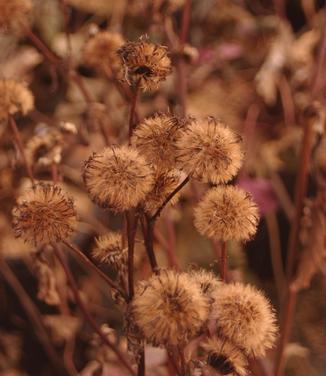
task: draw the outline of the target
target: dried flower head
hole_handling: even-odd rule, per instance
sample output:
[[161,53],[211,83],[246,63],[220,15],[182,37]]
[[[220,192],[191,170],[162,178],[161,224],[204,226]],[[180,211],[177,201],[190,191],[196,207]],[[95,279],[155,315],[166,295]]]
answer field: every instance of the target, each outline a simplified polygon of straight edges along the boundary
[[34,98],[32,93],[22,84],[14,80],[0,80],[0,121],[7,119],[9,115],[13,115],[20,112],[25,115],[34,108]]
[[47,131],[36,135],[31,138],[27,143],[25,148],[25,152],[26,158],[30,165],[34,166],[35,165],[49,166],[54,163],[60,163],[62,156],[62,150],[63,138],[60,132],[53,130],[49,130]]
[[161,45],[157,45],[142,39],[136,42],[128,42],[121,47],[118,51],[118,53],[123,63],[126,80],[131,84],[135,84],[139,82],[141,88],[148,91],[157,89],[159,83],[165,80],[172,70],[171,61],[167,54],[167,48]]
[[[172,170],[170,171],[157,171],[154,175],[154,185],[151,191],[149,192],[144,200],[144,204],[143,205],[144,209],[148,214],[153,215],[158,208],[162,205],[167,197],[179,184],[181,180],[181,173],[177,170]],[[177,193],[169,202],[169,204],[172,205],[176,204],[180,196]]]
[[151,277],[148,281],[140,283],[137,289],[132,305],[132,313],[136,323],[147,340],[155,345],[159,345],[163,344],[173,346],[184,344],[191,338],[197,334],[203,325],[208,315],[208,302],[201,292],[199,286],[185,273],[180,274],[171,270],[169,271],[163,271],[158,275]]
[[60,187],[52,184],[38,183],[34,187],[19,198],[16,205],[13,210],[13,226],[16,237],[21,237],[27,242],[31,243],[37,246],[66,239],[72,234],[76,225],[76,214],[73,201],[67,197]]
[[93,201],[102,207],[111,209],[118,212],[124,211],[136,206],[143,200],[152,187],[153,183],[153,177],[151,169],[145,159],[138,154],[137,150],[126,146],[120,147],[110,147],[106,148],[100,153],[94,153],[85,163],[83,174],[84,183]]
[[203,349],[208,353],[207,360],[207,364],[211,367],[217,371],[222,375],[237,376],[244,376],[248,374],[247,368],[248,364],[246,357],[243,353],[230,342],[224,339],[221,339],[217,337],[211,337],[205,341],[202,345]]
[[208,191],[204,197],[199,203],[195,209],[195,217],[194,222],[196,229],[203,235],[212,238],[224,241],[230,240],[247,241],[255,234],[258,221],[258,209],[256,205],[252,200],[250,194],[239,188],[234,186],[219,186]]
[[126,249],[123,249],[122,238],[122,234],[115,232],[111,232],[99,237],[95,240],[96,244],[92,252],[92,256],[97,260],[102,263],[106,263],[110,265],[115,267],[119,265],[123,265],[126,264],[127,258],[127,254]]
[[84,60],[86,64],[106,74],[111,75],[112,72],[117,72],[121,65],[120,60],[117,54],[117,50],[124,44],[124,39],[120,33],[116,33],[104,31],[103,32],[99,32],[93,37],[88,40],[85,46],[84,51]]
[[166,168],[171,168],[175,166],[176,160],[176,141],[181,132],[184,122],[171,114],[158,113],[153,116],[145,119],[143,122],[138,125],[133,134],[132,143],[149,161],[158,166]]
[[216,320],[218,331],[222,336],[228,339],[245,351],[247,355],[263,356],[266,350],[273,347],[276,337],[277,330],[276,319],[272,306],[265,296],[258,290],[252,286],[239,283],[233,284],[225,284],[221,285],[214,295],[214,301],[211,314],[211,318]]
[[241,149],[241,138],[236,134],[222,122],[211,117],[198,121],[194,119],[189,119],[189,122],[182,135],[177,141],[178,153],[178,163],[183,170],[194,177],[206,182],[210,182],[214,184],[225,183],[232,179],[235,176],[242,164],[243,156]]
[[192,278],[195,283],[200,287],[201,291],[207,298],[211,299],[214,293],[219,287],[221,285],[221,281],[211,272],[203,269],[198,269],[200,270],[191,270],[189,273],[189,277]]
[[19,29],[26,20],[28,14],[32,8],[32,2],[29,0],[0,0],[0,29],[4,30],[8,29],[11,30],[15,29]]

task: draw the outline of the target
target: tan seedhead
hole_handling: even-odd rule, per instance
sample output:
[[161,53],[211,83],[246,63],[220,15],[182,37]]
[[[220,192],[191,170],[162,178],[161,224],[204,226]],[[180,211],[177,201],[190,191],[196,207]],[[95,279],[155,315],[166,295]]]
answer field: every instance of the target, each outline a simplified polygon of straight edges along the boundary
[[260,356],[265,355],[266,350],[272,348],[275,343],[277,331],[276,318],[273,308],[267,298],[258,290],[252,286],[239,283],[233,284],[222,284],[213,296],[214,301],[210,318],[216,320],[218,333],[229,340],[242,349],[247,355]]
[[243,153],[241,149],[241,138],[222,122],[211,117],[198,120],[194,119],[190,119],[182,134],[178,139],[177,143],[178,153],[178,165],[188,174],[204,182],[210,182],[214,184],[226,183],[234,177],[237,173],[242,164],[243,157]]
[[222,375],[237,376],[244,376],[248,375],[248,369],[247,371],[248,363],[246,357],[240,350],[229,341],[225,339],[219,338],[215,336],[208,339],[201,345],[207,354],[207,362],[208,366],[212,368],[218,372]]
[[102,152],[93,154],[85,163],[83,174],[84,183],[93,201],[103,208],[109,208],[114,211],[119,212],[125,211],[137,206],[146,196],[150,191],[153,185],[153,176],[152,171],[148,163],[135,149],[125,146],[119,147],[111,147],[105,148]]
[[176,163],[176,141],[181,134],[181,130],[185,122],[175,116],[168,114],[158,113],[153,116],[145,119],[138,125],[133,134],[132,140],[132,144],[152,163],[162,168],[170,169],[175,167]]
[[[14,115],[18,113],[25,115],[34,108],[34,99],[33,95],[29,89],[24,85],[14,80],[0,80],[0,120],[6,120],[9,115]],[[1,15],[1,9],[0,12]]]
[[208,301],[202,294],[198,285],[185,273],[179,274],[174,271],[171,270],[167,271],[163,271],[158,275],[153,276],[147,281],[141,282],[137,287],[135,296],[132,303],[132,314],[135,322],[148,342],[158,345],[181,346],[198,333],[206,320],[208,315],[209,306]]
[[201,291],[204,295],[205,296],[211,300],[212,296],[219,287],[221,284],[221,282],[214,273],[211,272],[203,269],[200,269],[196,270],[191,270],[188,274],[191,279],[200,287]]
[[92,256],[98,261],[102,263],[106,263],[116,268],[120,266],[124,268],[126,264],[127,260],[127,254],[126,249],[123,248],[122,239],[122,234],[115,232],[110,232],[106,234],[101,236],[95,239],[96,244],[92,252]]
[[[179,171],[175,170],[166,171],[157,171],[154,175],[154,184],[152,190],[149,192],[144,200],[143,208],[149,215],[153,215],[161,206],[170,193],[180,184],[181,180],[181,175]],[[179,195],[175,195],[169,202],[169,205],[173,205],[176,204],[179,198]]]
[[145,91],[149,91],[157,89],[159,83],[165,80],[172,70],[171,61],[167,54],[167,47],[154,44],[143,39],[136,42],[128,42],[119,49],[118,53],[122,61],[125,72],[125,79],[131,84],[135,84],[139,83],[140,87]]
[[239,188],[234,186],[219,186],[208,191],[204,197],[199,203],[195,209],[195,215],[194,222],[196,229],[203,235],[215,239],[225,241],[231,240],[246,241],[250,239],[256,232],[258,220],[258,208],[251,198],[250,194]]
[[67,197],[60,187],[52,184],[42,183],[37,183],[33,188],[17,199],[17,203],[13,210],[13,227],[16,236],[36,246],[40,246],[52,242],[56,242],[67,239],[74,231],[76,224],[76,214],[73,201]]
[[0,31],[6,31],[6,30],[10,31],[19,29],[24,22],[26,22],[28,14],[32,8],[32,4],[31,0],[0,0]]
[[103,73],[110,75],[113,73],[118,72],[121,66],[120,60],[117,54],[117,50],[124,44],[124,39],[120,33],[116,33],[105,31],[99,32],[93,37],[88,40],[85,45],[83,53],[83,57],[86,64],[94,68]]

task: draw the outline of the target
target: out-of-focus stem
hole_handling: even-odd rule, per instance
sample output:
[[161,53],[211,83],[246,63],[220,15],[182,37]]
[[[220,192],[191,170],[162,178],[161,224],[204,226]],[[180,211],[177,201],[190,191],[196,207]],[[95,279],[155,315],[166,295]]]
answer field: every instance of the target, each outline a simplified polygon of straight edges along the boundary
[[226,282],[227,280],[227,250],[226,243],[225,241],[221,241],[220,246],[221,247],[220,252],[219,266],[220,270],[221,278],[223,282]]
[[2,274],[9,285],[15,293],[22,306],[25,310],[28,317],[35,329],[35,334],[44,348],[44,352],[45,351],[53,367],[59,372],[63,370],[60,367],[61,362],[52,345],[45,329],[42,324],[42,320],[41,316],[33,302],[30,298],[21,284],[3,257],[0,254],[0,273]]
[[12,130],[16,144],[23,160],[28,176],[34,186],[35,182],[32,169],[26,157],[22,140],[20,133],[14,118],[10,115],[9,120],[10,126]]
[[128,285],[129,294],[128,296],[130,302],[134,295],[134,253],[135,237],[137,228],[138,220],[138,215],[135,209],[132,209],[125,213],[126,221],[127,232],[128,254]]
[[144,216],[146,220],[146,226],[143,220],[142,221],[142,228],[144,236],[145,247],[149,260],[152,270],[155,274],[158,274],[159,269],[154,251],[154,229],[155,221],[152,221],[150,217],[149,216],[145,214]]
[[98,335],[101,339],[103,343],[107,345],[115,354],[119,360],[129,372],[132,376],[136,376],[134,371],[131,367],[118,348],[113,344],[109,340],[103,332],[102,332],[89,312],[82,299],[80,296],[76,282],[67,265],[59,249],[56,244],[52,244],[54,250],[55,256],[56,256],[64,271],[74,296],[76,303],[80,309],[85,319],[90,326]]
[[278,350],[275,375],[279,376],[283,375],[285,362],[284,353],[285,347],[290,337],[293,321],[296,299],[296,291],[291,290],[290,283],[294,275],[294,269],[298,251],[299,243],[299,236],[300,224],[304,203],[304,198],[306,197],[308,180],[309,167],[309,163],[312,145],[313,135],[313,127],[316,115],[313,108],[308,108],[305,114],[304,127],[304,131],[300,156],[298,166],[299,170],[296,183],[295,198],[295,213],[290,232],[286,273],[288,284],[288,288],[285,299],[285,303],[282,316],[281,335]]
[[134,126],[134,122],[136,110],[136,107],[139,94],[140,86],[140,79],[139,79],[136,84],[134,90],[133,96],[131,102],[130,112],[129,117],[129,129],[128,134],[129,146],[131,142],[131,137],[133,132]]
[[99,275],[110,287],[118,291],[121,295],[123,297],[126,299],[126,293],[113,281],[103,272],[79,249],[68,241],[63,241],[64,244],[74,252],[77,256],[83,260],[83,262]]

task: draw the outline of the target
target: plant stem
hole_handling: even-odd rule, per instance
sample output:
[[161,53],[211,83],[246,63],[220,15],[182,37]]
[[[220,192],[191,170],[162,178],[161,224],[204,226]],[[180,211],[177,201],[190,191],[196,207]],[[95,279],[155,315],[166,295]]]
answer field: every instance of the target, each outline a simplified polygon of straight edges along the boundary
[[47,333],[42,323],[41,315],[25,290],[18,279],[9,266],[4,258],[0,254],[0,271],[9,285],[15,293],[20,303],[25,310],[28,317],[35,329],[35,334],[39,340],[43,347],[53,367],[60,373],[62,370],[59,365],[61,363],[51,343]]
[[145,214],[144,216],[146,221],[146,226],[142,219],[142,227],[145,245],[146,250],[152,270],[155,274],[158,274],[159,270],[156,258],[154,251],[154,228],[155,222],[151,220],[149,216]]
[[23,160],[28,176],[30,179],[32,183],[32,185],[35,185],[35,182],[32,169],[30,165],[29,164],[24,151],[24,148],[21,136],[15,120],[11,115],[9,119],[10,126],[12,130],[16,144]]
[[225,241],[221,241],[220,246],[220,272],[222,281],[225,282],[227,281],[227,256],[226,243]]
[[127,299],[126,293],[113,281],[101,270],[79,249],[68,241],[63,241],[63,245],[64,244],[69,248],[83,260],[83,262],[99,275],[111,288],[117,290],[121,295],[124,299]]
[[103,332],[102,332],[89,312],[82,299],[80,296],[76,282],[70,270],[66,264],[64,259],[59,249],[56,244],[52,244],[54,250],[55,256],[56,256],[64,271],[74,296],[76,303],[80,309],[85,319],[90,326],[98,335],[101,339],[103,343],[109,347],[115,354],[119,360],[128,370],[131,375],[136,376],[134,371],[124,357],[118,348],[113,344],[109,340]]
[[133,132],[134,126],[134,120],[136,111],[136,107],[139,94],[140,83],[140,79],[139,79],[136,84],[135,87],[131,102],[130,112],[129,117],[129,130],[128,134],[129,146],[131,143],[131,137]]
[[276,363],[276,371],[275,375],[279,376],[283,375],[285,363],[284,353],[285,347],[290,337],[293,321],[293,317],[295,309],[297,291],[291,290],[290,285],[294,275],[294,269],[298,252],[300,223],[304,204],[304,198],[306,197],[308,180],[309,167],[309,163],[312,145],[313,135],[313,128],[315,117],[314,109],[310,107],[306,112],[306,116],[304,124],[304,131],[299,162],[299,170],[296,183],[295,200],[295,213],[290,231],[288,252],[286,273],[288,285],[287,292],[285,298],[285,304],[283,310],[283,316],[281,328],[281,334]]
[[189,176],[187,176],[173,191],[169,194],[162,204],[157,210],[151,218],[151,222],[152,220],[154,222],[159,216],[164,208],[173,197],[189,182]]
[[145,376],[145,355],[144,344],[140,354],[140,358],[138,363],[138,367],[137,376]]
[[138,220],[138,215],[134,209],[130,209],[132,210],[127,211],[125,215],[126,216],[127,232],[128,254],[128,279],[129,301],[131,301],[134,295],[134,251],[135,237],[137,228]]

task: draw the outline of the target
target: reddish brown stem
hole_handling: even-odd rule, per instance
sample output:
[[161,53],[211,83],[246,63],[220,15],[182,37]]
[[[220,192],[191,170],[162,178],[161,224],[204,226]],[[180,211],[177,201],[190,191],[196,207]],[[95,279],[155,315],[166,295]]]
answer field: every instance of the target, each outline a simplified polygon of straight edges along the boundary
[[127,299],[126,293],[113,281],[88,258],[82,251],[72,244],[66,241],[63,241],[64,244],[74,252],[77,256],[83,260],[83,262],[99,275],[111,288],[116,290],[120,293],[123,298]]
[[0,254],[0,271],[9,285],[15,293],[20,303],[24,309],[26,313],[28,318],[34,327],[35,329],[35,334],[39,340],[43,347],[48,357],[51,362],[53,367],[60,373],[61,369],[60,368],[61,363],[51,343],[47,333],[42,323],[42,319],[40,314],[33,302],[30,298],[21,284],[3,257]]
[[151,221],[155,222],[155,220],[159,217],[161,213],[164,208],[175,195],[189,182],[189,176],[187,176],[174,190],[170,193],[164,201],[151,218]]
[[143,217],[141,222],[142,226],[143,233],[145,245],[145,247],[147,254],[152,270],[155,274],[158,274],[159,270],[156,258],[154,251],[154,228],[155,222],[151,220],[150,216],[144,215],[145,221],[146,219],[146,225],[143,220]]
[[226,282],[227,280],[227,254],[226,243],[225,241],[221,241],[220,248],[220,252],[219,265],[221,278],[223,282]]
[[59,66],[61,59],[55,55],[45,44],[28,26],[24,25],[23,26],[23,30],[24,28],[25,33],[32,42],[42,53],[47,60],[55,66]]
[[107,337],[101,330],[96,323],[94,319],[89,312],[82,299],[80,296],[76,282],[67,265],[59,249],[56,244],[52,244],[54,250],[55,256],[56,256],[64,271],[74,296],[76,303],[81,311],[86,321],[90,326],[98,335],[104,344],[108,346],[115,354],[119,360],[129,372],[131,375],[136,376],[134,371],[129,364],[120,351],[115,345],[111,343]]
[[287,265],[286,272],[288,280],[292,279],[299,243],[299,234],[300,222],[306,194],[307,190],[309,167],[309,163],[311,152],[313,136],[313,126],[314,122],[312,118],[306,120],[304,126],[304,132],[300,156],[299,163],[299,172],[297,177],[295,193],[295,213],[292,224],[289,238],[289,242],[287,260]]
[[182,46],[186,43],[188,36],[190,22],[191,10],[191,0],[185,0],[184,7],[183,5],[182,21],[180,35],[180,43]]
[[138,362],[138,367],[137,376],[145,376],[145,352],[144,345],[143,347],[140,354],[140,358]]
[[19,130],[15,121],[13,117],[11,115],[9,118],[9,122],[13,133],[16,144],[23,160],[27,173],[33,185],[35,184],[35,182],[32,169],[26,157],[22,140]]
[[134,126],[134,122],[136,110],[136,107],[139,94],[140,84],[140,79],[139,79],[136,84],[135,87],[131,103],[129,118],[129,130],[128,134],[129,146],[131,142],[131,137],[133,132]]
[[[299,236],[300,224],[304,203],[304,198],[306,197],[308,180],[309,167],[309,163],[312,145],[314,118],[315,114],[313,108],[311,114],[309,109],[306,114],[306,118],[304,124],[304,132],[300,156],[299,163],[299,171],[296,182],[295,201],[295,213],[290,231],[286,274],[289,286],[292,279],[293,279],[295,266],[299,244]],[[296,300],[296,291],[291,291],[289,287],[286,295],[285,306],[283,310],[283,318],[281,328],[281,336],[278,351],[276,365],[276,376],[281,376],[283,373],[285,363],[284,354],[285,347],[290,337],[292,326]]]
[[128,251],[128,279],[129,301],[131,301],[134,295],[134,250],[136,230],[137,230],[138,216],[136,213],[135,209],[130,209],[126,214],[127,233]]

